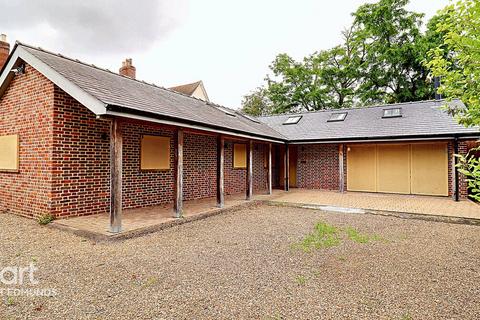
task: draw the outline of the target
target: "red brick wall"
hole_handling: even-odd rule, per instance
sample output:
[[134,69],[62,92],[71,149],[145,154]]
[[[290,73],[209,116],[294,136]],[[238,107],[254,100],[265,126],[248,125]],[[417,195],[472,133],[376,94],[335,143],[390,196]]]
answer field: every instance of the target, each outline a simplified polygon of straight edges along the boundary
[[239,193],[246,192],[246,169],[233,169],[233,141],[226,141],[225,150],[224,175],[224,186],[225,194],[235,194]]
[[53,131],[54,95],[54,85],[33,68],[27,64],[25,74],[14,77],[0,101],[0,135],[7,135],[18,134],[20,141],[20,157],[19,172],[15,173],[9,172],[0,172],[0,209],[6,209],[13,213],[26,216],[37,216],[51,211],[52,162]]
[[298,145],[297,182],[299,188],[333,190],[339,190],[339,163],[338,144],[319,144],[317,145]]
[[185,133],[184,138],[184,199],[188,200],[211,197],[215,197],[217,185],[216,179],[217,161],[217,140],[215,136],[202,135],[189,133]]
[[[168,203],[172,203],[174,198],[174,138],[174,129],[156,124],[137,121],[127,121],[122,123],[123,143],[123,197],[122,199],[124,208],[134,208],[158,205]],[[153,135],[170,137],[170,170],[140,170],[140,153],[141,139],[142,135]]]
[[109,122],[96,119],[95,115],[55,85],[54,94],[55,111],[54,116],[54,140],[53,159],[54,173],[52,189],[52,213],[58,217],[83,215],[109,212]]
[[268,161],[267,151],[268,153],[268,145],[260,143],[254,143],[253,158],[253,187],[254,191],[259,192],[266,191],[268,188],[268,163],[265,167],[266,161],[265,163],[266,158]]

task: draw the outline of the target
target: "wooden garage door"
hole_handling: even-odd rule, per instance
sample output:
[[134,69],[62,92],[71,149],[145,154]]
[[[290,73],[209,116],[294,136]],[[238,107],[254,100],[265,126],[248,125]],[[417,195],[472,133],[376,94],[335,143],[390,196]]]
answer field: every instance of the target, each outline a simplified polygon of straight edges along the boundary
[[380,192],[391,193],[433,195],[448,196],[448,156],[446,143],[429,143],[427,144],[388,144],[366,145],[349,145],[347,151],[347,190],[354,191]]
[[410,145],[406,144],[394,144],[390,145],[377,145],[377,170],[376,174],[377,188],[377,192],[410,194]]
[[411,156],[412,155],[411,192],[413,194],[448,196],[448,153],[446,144],[413,144]]
[[376,145],[356,145],[347,147],[347,190],[354,191],[361,191],[376,192]]

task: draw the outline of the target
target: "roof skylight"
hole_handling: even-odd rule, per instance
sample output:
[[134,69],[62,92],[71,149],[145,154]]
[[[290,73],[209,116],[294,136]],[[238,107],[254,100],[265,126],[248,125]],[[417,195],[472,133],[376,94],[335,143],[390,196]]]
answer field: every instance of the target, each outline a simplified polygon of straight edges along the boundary
[[285,125],[288,124],[297,124],[299,122],[302,117],[303,116],[292,116],[290,117],[282,123]]
[[344,121],[347,115],[347,112],[340,112],[336,113],[333,113],[331,114],[329,119],[328,122]]
[[400,117],[402,116],[401,108],[390,108],[388,109],[383,109],[383,118],[387,118]]

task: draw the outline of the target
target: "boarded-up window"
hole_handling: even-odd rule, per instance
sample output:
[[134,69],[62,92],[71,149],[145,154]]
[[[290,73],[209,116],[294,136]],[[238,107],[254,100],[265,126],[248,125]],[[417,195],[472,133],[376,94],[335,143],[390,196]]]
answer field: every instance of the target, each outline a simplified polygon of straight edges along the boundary
[[233,160],[234,168],[240,169],[241,168],[246,168],[247,164],[246,149],[246,145],[244,144],[234,144],[234,149]]
[[141,170],[163,170],[170,169],[170,137],[150,136],[143,136],[141,143]]
[[10,135],[6,136],[0,136],[0,170],[7,171],[17,171],[19,168],[19,139],[18,135]]

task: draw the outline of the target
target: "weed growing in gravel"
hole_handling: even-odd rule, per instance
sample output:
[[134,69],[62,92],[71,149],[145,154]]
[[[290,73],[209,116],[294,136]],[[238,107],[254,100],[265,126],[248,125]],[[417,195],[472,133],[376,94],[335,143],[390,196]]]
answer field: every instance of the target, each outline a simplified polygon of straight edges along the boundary
[[55,219],[53,215],[49,214],[44,214],[40,216],[39,216],[37,220],[40,225],[46,225],[50,223]]
[[159,280],[155,277],[150,277],[146,282],[144,285],[145,287],[149,287],[155,285],[158,281]]
[[274,316],[270,317],[266,317],[265,320],[281,320],[285,319],[281,314],[277,313]]
[[292,244],[291,248],[300,248],[305,252],[309,252],[313,249],[330,248],[341,244],[342,238],[346,238],[354,242],[364,244],[373,241],[380,241],[384,239],[377,235],[372,235],[361,233],[356,229],[352,227],[340,228],[328,224],[324,222],[318,222],[315,226],[313,232],[309,234],[300,242]]
[[303,251],[308,252],[313,248],[318,249],[323,248],[327,248],[339,245],[341,241],[338,234],[338,230],[336,227],[323,222],[320,222],[315,225],[313,232],[308,235],[300,242],[294,245],[294,247],[300,247]]
[[371,241],[377,241],[382,240],[380,239],[382,238],[377,235],[373,235],[363,234],[354,228],[350,227],[346,227],[345,231],[349,239],[355,242],[360,243],[367,243]]
[[403,315],[402,315],[400,319],[403,320],[412,320],[413,318],[407,313]]
[[8,297],[6,302],[8,306],[12,306],[15,305],[15,301],[13,297],[9,296],[11,297]]
[[306,283],[306,277],[301,275],[300,275],[296,277],[296,281],[299,285],[304,286]]

